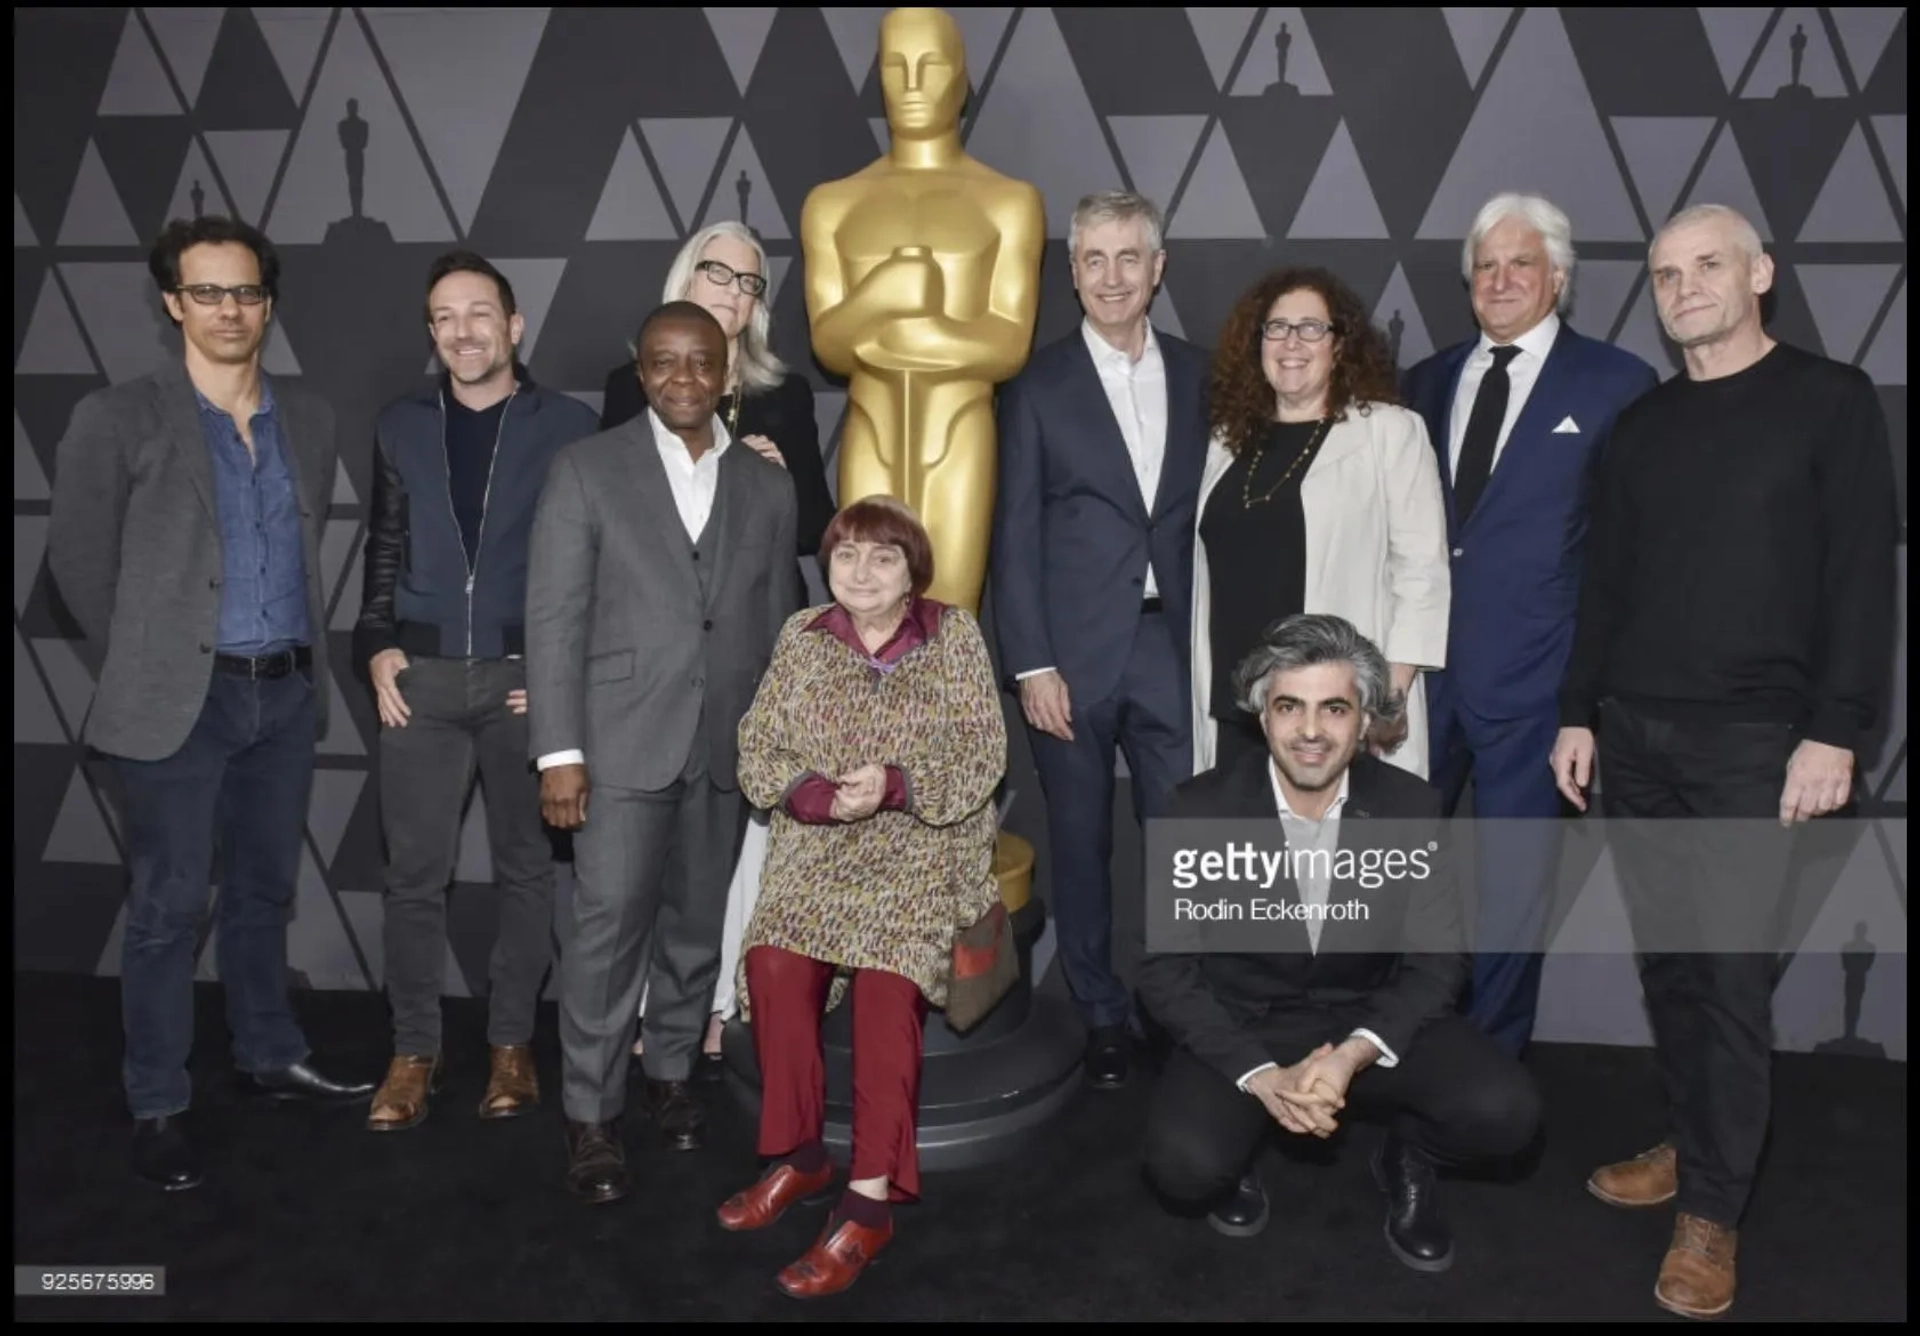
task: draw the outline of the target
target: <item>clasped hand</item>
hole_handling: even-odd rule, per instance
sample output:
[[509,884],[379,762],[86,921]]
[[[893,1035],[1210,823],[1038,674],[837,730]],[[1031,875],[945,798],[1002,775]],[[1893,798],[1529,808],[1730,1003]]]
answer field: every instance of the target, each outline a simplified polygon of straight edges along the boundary
[[1354,1060],[1332,1044],[1323,1044],[1294,1066],[1270,1068],[1248,1079],[1248,1091],[1258,1097],[1274,1119],[1289,1132],[1327,1139],[1339,1128],[1336,1115],[1344,1109],[1345,1095],[1355,1071]]
[[884,800],[887,786],[886,768],[877,764],[866,764],[832,781],[837,787],[830,814],[836,821],[851,822],[865,819],[875,814]]

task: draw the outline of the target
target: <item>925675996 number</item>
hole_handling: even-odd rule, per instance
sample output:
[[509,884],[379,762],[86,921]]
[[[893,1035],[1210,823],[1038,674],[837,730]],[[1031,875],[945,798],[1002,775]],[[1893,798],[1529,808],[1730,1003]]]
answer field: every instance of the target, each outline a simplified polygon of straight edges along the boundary
[[141,1297],[159,1296],[165,1294],[165,1269],[161,1267],[106,1267],[72,1266],[56,1267],[16,1265],[15,1297],[75,1295]]

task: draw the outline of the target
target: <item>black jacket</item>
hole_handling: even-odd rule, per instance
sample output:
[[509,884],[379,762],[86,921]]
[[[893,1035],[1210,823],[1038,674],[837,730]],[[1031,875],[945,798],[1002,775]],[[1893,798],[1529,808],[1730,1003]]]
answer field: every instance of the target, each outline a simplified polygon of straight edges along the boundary
[[363,677],[374,654],[396,646],[412,656],[487,659],[523,654],[528,548],[535,509],[554,457],[565,445],[595,433],[593,412],[574,398],[536,386],[524,370],[516,368],[520,382],[504,411],[489,478],[478,549],[471,569],[452,502],[445,442],[444,377],[385,407],[377,421],[372,501],[364,552],[363,604],[354,635],[354,663]]
[[[795,489],[798,507],[797,554],[802,559],[816,558],[823,535],[836,510],[826,477],[812,388],[805,376],[790,372],[779,384],[768,390],[748,395],[741,401],[738,421],[731,433],[736,437],[760,434],[779,447]],[[600,428],[608,430],[644,413],[646,405],[633,362],[628,362],[608,372]],[[732,395],[722,399],[717,412],[723,422],[729,420],[733,406]]]
[[[1263,954],[1151,954],[1140,967],[1139,992],[1147,1009],[1178,1043],[1233,1082],[1264,1063],[1296,1064],[1332,1025],[1370,1029],[1401,1059],[1426,1023],[1453,1012],[1469,974],[1461,910],[1450,860],[1435,855],[1431,877],[1394,880],[1372,890],[1336,878],[1329,887],[1328,903],[1362,900],[1369,910],[1365,925],[1328,921],[1323,927],[1318,955],[1310,952],[1304,925],[1290,925],[1298,934],[1298,952]],[[1378,822],[1373,846],[1406,849],[1418,841],[1420,827],[1440,838],[1441,795],[1422,779],[1363,754],[1351,763],[1349,795],[1339,823],[1339,850],[1369,848],[1369,822]],[[1212,769],[1176,789],[1169,818],[1279,821],[1265,755],[1253,754],[1229,770]],[[1276,1033],[1289,1033],[1289,1019],[1299,1020],[1299,1051],[1275,1051],[1268,1044]],[[1460,949],[1402,955],[1396,948],[1410,942],[1429,949],[1439,942]],[[1339,941],[1339,933],[1365,933],[1364,939]],[[1283,892],[1299,898],[1290,882]]]

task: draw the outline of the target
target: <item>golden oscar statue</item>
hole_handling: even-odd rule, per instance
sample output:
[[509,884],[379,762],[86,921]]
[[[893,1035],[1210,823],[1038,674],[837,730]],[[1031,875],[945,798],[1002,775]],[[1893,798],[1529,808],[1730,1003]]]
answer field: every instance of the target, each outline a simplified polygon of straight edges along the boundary
[[[822,365],[849,379],[849,404],[840,444],[839,500],[843,506],[868,495],[888,494],[906,503],[922,518],[934,547],[935,579],[928,596],[978,612],[988,556],[996,480],[994,386],[1018,374],[1029,354],[1037,310],[1045,221],[1042,199],[1034,186],[1001,175],[964,153],[959,125],[968,87],[964,43],[952,16],[935,8],[890,10],[880,26],[879,66],[891,143],[889,154],[850,177],[814,188],[803,208],[801,230],[813,347]],[[1027,902],[1032,847],[1003,834],[995,865],[1010,912]]]

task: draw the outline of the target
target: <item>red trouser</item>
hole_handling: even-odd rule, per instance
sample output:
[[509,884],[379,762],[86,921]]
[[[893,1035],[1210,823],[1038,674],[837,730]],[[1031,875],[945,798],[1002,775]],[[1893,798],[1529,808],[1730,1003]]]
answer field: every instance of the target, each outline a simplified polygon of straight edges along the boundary
[[[898,974],[864,968],[854,974],[850,990],[853,1032],[853,1116],[851,1180],[887,1178],[893,1202],[919,1197],[916,1123],[926,1002],[916,985]],[[754,947],[745,956],[753,1035],[763,1085],[758,1150],[762,1156],[779,1157],[823,1138],[825,1093],[820,1024],[835,966],[778,948]]]

